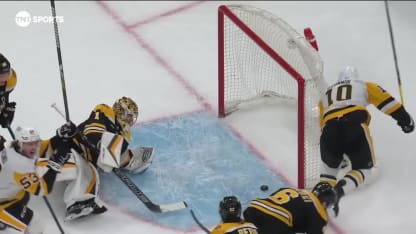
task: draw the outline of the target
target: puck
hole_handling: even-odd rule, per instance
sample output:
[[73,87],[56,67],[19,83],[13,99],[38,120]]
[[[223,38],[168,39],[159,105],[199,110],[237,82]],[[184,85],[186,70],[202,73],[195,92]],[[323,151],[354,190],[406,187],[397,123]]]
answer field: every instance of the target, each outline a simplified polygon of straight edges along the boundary
[[266,185],[261,185],[260,188],[261,191],[266,191],[270,188]]

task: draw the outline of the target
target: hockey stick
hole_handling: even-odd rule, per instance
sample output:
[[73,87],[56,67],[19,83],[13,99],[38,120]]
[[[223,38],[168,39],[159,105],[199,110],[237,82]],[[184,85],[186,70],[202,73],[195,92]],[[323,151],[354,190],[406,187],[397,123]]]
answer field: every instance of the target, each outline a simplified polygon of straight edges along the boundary
[[[42,196],[47,207],[52,215],[55,222],[57,226],[61,233],[61,234],[65,234],[65,233],[61,225],[58,220],[56,215],[46,196]],[[15,135],[10,126],[7,126],[9,133],[13,139],[14,141],[15,139]]]
[[190,211],[191,215],[194,220],[202,230],[204,230],[207,234],[211,233],[208,228],[205,227],[199,220],[196,216],[193,210],[191,208]]
[[53,18],[54,28],[55,37],[57,53],[59,66],[60,76],[61,80],[61,84],[64,102],[65,112],[65,117],[68,123],[70,121],[68,104],[67,99],[65,82],[64,75],[62,57],[60,45],[59,33],[56,18],[56,13],[55,4],[54,0],[50,0],[51,5],[51,9]]
[[[148,209],[154,212],[161,213],[179,210],[186,208],[187,204],[183,201],[169,204],[156,204],[151,201],[137,186],[130,178],[123,173],[117,168],[113,168],[112,171],[134,194]],[[77,130],[77,134],[81,137],[82,141],[92,150],[94,150],[98,155],[98,149],[88,141],[84,134],[83,134]],[[54,108],[63,118],[64,116],[62,112],[56,105],[55,103],[50,106]]]
[[388,24],[391,42],[393,54],[394,59],[395,67],[397,78],[399,89],[401,100],[402,105],[404,105],[404,100],[402,84],[401,80],[400,75],[398,64],[397,56],[396,54],[395,43],[394,39],[392,26],[389,11],[388,0],[386,0],[384,1],[385,5],[385,8]]

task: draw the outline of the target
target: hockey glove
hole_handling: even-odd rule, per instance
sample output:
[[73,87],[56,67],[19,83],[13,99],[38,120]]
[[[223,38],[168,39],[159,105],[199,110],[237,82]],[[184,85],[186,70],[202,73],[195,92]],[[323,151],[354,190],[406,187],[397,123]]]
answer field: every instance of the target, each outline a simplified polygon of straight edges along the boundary
[[6,141],[4,137],[0,135],[0,151],[1,151],[5,148],[4,145],[5,141]]
[[414,121],[410,116],[410,122],[407,124],[405,124],[398,122],[398,125],[403,129],[401,130],[405,133],[410,133],[414,130],[415,126]]
[[0,117],[0,124],[3,128],[7,128],[12,122],[14,118],[14,115],[16,107],[16,102],[9,102],[11,103],[7,103],[5,108],[1,114]]
[[72,121],[68,122],[63,125],[56,130],[56,133],[58,137],[65,141],[66,140],[72,139],[75,136],[77,129],[76,125],[72,122],[70,122]]
[[69,148],[65,147],[63,147],[63,148],[55,150],[54,154],[51,156],[48,162],[48,166],[53,170],[57,172],[60,172],[63,165],[67,162],[71,155],[71,152]]

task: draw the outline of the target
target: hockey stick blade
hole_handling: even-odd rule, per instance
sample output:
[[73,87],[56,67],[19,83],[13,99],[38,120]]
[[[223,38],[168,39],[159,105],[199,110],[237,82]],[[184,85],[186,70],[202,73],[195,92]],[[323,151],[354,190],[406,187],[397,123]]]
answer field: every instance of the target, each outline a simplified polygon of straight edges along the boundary
[[113,173],[117,175],[117,176],[135,195],[147,208],[153,212],[160,213],[169,212],[184,209],[188,206],[187,205],[184,201],[180,202],[168,204],[156,204],[151,201],[133,182],[130,178],[125,175],[117,168],[113,168]]

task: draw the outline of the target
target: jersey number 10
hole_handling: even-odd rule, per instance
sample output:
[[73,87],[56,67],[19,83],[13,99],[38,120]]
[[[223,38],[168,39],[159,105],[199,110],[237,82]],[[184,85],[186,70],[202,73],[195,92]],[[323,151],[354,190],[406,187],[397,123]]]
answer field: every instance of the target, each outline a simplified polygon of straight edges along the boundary
[[[333,100],[339,101],[343,101],[351,99],[352,91],[352,85],[348,84],[344,84],[346,85],[341,85],[336,87],[336,92],[333,92],[333,89],[329,89],[326,93],[328,104],[328,106],[332,105],[334,101]],[[335,96],[335,97],[332,96],[336,95]]]

